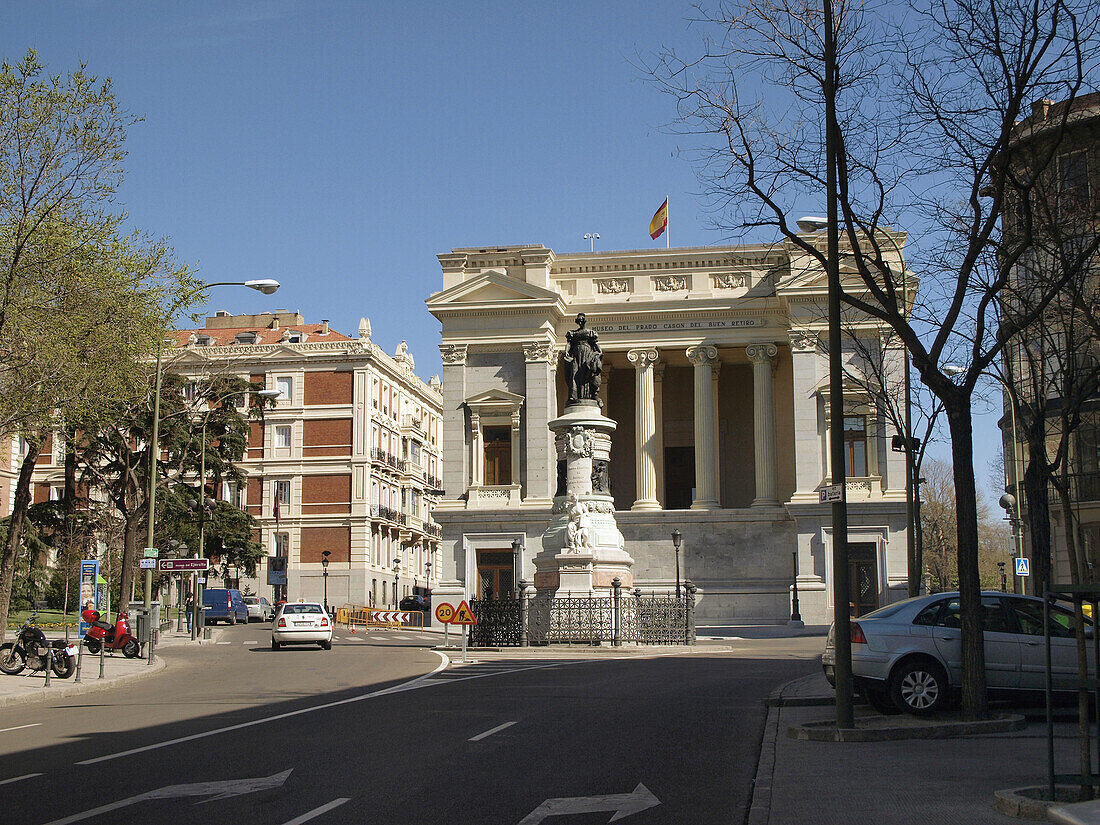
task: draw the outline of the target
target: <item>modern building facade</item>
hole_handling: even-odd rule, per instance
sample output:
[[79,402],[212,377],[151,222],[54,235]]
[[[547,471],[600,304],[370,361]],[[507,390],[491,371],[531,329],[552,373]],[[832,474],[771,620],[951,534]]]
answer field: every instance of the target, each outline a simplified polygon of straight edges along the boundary
[[[391,605],[402,596],[427,590],[438,577],[439,528],[431,519],[440,484],[442,440],[441,397],[438,377],[426,384],[416,376],[413,358],[403,341],[391,357],[371,341],[369,322],[361,321],[357,339],[337,332],[325,321],[307,324],[299,314],[281,310],[257,315],[231,315],[223,311],[207,318],[203,328],[175,332],[177,348],[170,357],[167,368],[196,382],[215,374],[230,374],[280,392],[274,408],[266,411],[263,422],[253,422],[244,469],[249,479],[245,490],[223,489],[217,494],[245,508],[259,523],[257,538],[272,556],[286,557],[288,598],[322,599],[324,587],[322,552],[328,551],[327,597],[329,604]],[[241,586],[271,597],[265,562],[255,579],[241,579]]]
[[[832,617],[830,509],[818,496],[830,476],[827,439],[831,426],[843,426],[848,450],[848,491],[854,610],[862,612],[904,595],[906,581],[904,456],[890,451],[891,432],[882,404],[860,379],[849,382],[843,423],[829,419],[825,274],[811,257],[789,244],[561,254],[540,245],[463,248],[439,255],[443,288],[427,300],[428,309],[442,322],[444,495],[435,512],[443,529],[441,582],[435,593],[477,597],[514,594],[521,582],[538,587],[533,568],[557,489],[556,458],[548,423],[562,413],[566,396],[560,353],[576,315],[583,311],[603,350],[602,401],[604,414],[616,421],[609,471],[617,523],[634,563],[634,581],[642,590],[672,591],[679,577],[699,587],[697,614],[703,622],[786,622],[791,616],[791,587],[796,574],[803,620],[823,624]],[[876,326],[852,321],[845,369],[862,378],[871,359],[883,363],[900,382],[904,356]],[[678,528],[684,543],[677,553],[670,534]],[[905,235],[893,233],[899,253]]]

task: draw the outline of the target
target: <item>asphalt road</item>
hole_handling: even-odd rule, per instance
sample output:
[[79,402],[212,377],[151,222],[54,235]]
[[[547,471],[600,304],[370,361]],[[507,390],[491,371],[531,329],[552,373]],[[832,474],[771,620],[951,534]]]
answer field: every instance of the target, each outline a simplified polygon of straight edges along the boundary
[[340,631],[331,652],[312,648],[271,651],[265,625],[231,627],[222,634],[224,644],[164,649],[168,669],[132,686],[44,704],[0,709],[0,822],[30,825],[70,823],[217,823],[283,825],[340,823],[533,825],[607,822],[617,810],[631,823],[743,823],[764,720],[763,698],[778,684],[813,671],[823,642],[819,638],[723,641],[721,654],[702,645],[695,654],[619,659],[563,652],[564,659],[516,659],[440,669],[445,659],[430,649],[439,636],[375,630],[364,640]]

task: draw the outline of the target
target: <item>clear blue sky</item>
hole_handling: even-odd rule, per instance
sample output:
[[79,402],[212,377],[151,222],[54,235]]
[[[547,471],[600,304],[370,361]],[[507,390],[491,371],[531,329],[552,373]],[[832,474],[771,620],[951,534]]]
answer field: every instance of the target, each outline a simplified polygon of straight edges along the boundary
[[[673,102],[649,85],[634,64],[663,46],[697,47],[703,33],[686,22],[693,10],[685,0],[618,2],[356,2],[332,0],[149,3],[132,0],[11,1],[0,7],[0,55],[13,62],[34,46],[52,72],[69,72],[84,61],[95,75],[112,77],[121,104],[145,120],[131,129],[121,201],[135,226],[170,239],[178,257],[210,281],[273,277],[283,285],[274,297],[225,287],[214,291],[209,308],[248,313],[284,307],[354,336],[361,316],[370,317],[374,340],[390,352],[406,338],[422,378],[439,371],[439,326],[424,308],[424,300],[442,285],[436,254],[459,246],[542,243],[561,253],[588,249],[585,232],[600,232],[597,249],[631,249],[665,245],[648,237],[648,219],[668,194],[672,245],[722,244],[702,206],[691,165],[677,154],[680,140],[662,129],[674,116]],[[988,487],[988,460],[999,448],[992,415],[977,420],[976,470],[979,487]]]

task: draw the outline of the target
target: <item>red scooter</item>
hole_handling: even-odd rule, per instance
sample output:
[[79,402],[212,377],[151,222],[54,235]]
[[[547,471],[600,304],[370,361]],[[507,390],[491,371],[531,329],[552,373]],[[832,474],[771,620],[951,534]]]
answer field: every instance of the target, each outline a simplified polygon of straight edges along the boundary
[[121,650],[126,658],[137,658],[140,654],[140,645],[131,632],[127,612],[117,613],[116,623],[113,627],[100,620],[100,614],[94,610],[85,610],[82,615],[83,620],[91,624],[82,641],[91,654],[98,654],[101,648],[110,651]]

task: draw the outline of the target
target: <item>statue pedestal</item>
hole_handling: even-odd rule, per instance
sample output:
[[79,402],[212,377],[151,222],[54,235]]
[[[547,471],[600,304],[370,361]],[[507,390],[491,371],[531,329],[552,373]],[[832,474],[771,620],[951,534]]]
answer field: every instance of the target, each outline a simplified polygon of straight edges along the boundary
[[542,592],[552,591],[557,597],[590,595],[611,589],[613,579],[618,577],[623,587],[633,587],[632,558],[624,551],[624,541],[614,518],[614,503],[609,486],[610,437],[617,424],[602,414],[597,401],[582,400],[567,407],[563,415],[548,424],[555,437],[558,485],[554,500],[553,517],[542,538],[542,551],[535,559],[535,587]]

